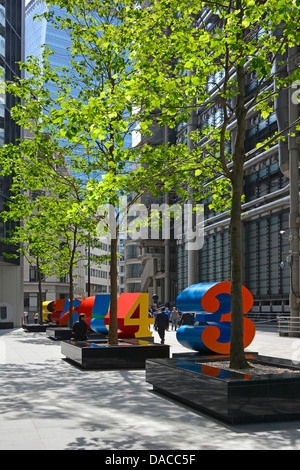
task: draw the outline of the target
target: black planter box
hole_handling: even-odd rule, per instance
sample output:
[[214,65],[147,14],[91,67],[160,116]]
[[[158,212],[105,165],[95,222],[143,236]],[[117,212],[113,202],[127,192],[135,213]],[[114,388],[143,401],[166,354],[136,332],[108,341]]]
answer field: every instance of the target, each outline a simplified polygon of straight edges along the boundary
[[55,340],[66,340],[71,339],[71,335],[72,331],[70,328],[58,327],[60,328],[47,328],[46,332],[47,336],[48,337]]
[[145,368],[145,363],[146,359],[155,358],[169,358],[170,350],[169,345],[163,345],[154,343],[150,341],[139,340],[132,338],[133,339],[119,340],[119,344],[115,346],[107,345],[107,339],[99,339],[92,342],[86,341],[81,342],[69,341],[62,341],[61,346],[61,352],[69,360],[86,369],[134,369]]
[[[48,327],[46,331],[46,336],[54,340],[70,340],[72,337],[72,329],[71,329],[67,327]],[[90,332],[88,336],[88,341],[90,342],[97,341],[101,339],[107,338],[107,335]]]
[[0,322],[0,330],[3,329],[13,329],[14,327],[14,326],[13,322]]
[[[300,420],[300,377],[299,368],[291,361],[262,356],[255,353],[245,356],[264,364],[289,368],[293,368],[295,372],[288,371],[280,374],[258,375],[249,375],[209,366],[212,361],[228,360],[228,356],[215,356],[205,357],[192,355],[184,357],[180,356],[169,359],[151,359],[146,361],[146,381],[153,385],[154,390],[222,421],[233,424],[290,420]],[[198,361],[207,363],[203,367]]]
[[23,329],[29,332],[45,332],[47,329],[47,325],[33,324],[23,324]]

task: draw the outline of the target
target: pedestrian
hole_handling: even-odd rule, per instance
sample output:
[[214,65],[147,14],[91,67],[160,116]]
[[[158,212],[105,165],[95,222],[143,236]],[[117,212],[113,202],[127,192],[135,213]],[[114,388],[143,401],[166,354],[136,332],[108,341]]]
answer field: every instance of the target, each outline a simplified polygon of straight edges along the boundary
[[172,310],[170,318],[172,323],[172,331],[174,327],[175,332],[176,330],[177,332],[177,325],[180,318],[179,313],[175,306],[174,306]]
[[168,316],[168,317],[170,321],[170,316],[171,312],[169,311],[169,307],[166,306],[165,308],[165,312]]
[[39,316],[38,312],[34,313],[34,323],[37,324]]
[[25,310],[24,313],[24,323],[25,321],[28,325],[29,321],[29,315],[28,311]]
[[179,322],[179,326],[188,325],[194,325],[194,314],[190,312],[184,312],[181,317],[180,321]]
[[72,331],[72,335],[71,340],[78,341],[83,341],[87,340],[87,336],[88,328],[86,321],[86,314],[82,312],[79,316],[79,320],[74,323]]
[[154,326],[155,330],[157,330],[161,340],[161,344],[164,344],[165,338],[165,331],[169,329],[169,318],[166,312],[162,310],[157,313],[155,320],[155,324]]

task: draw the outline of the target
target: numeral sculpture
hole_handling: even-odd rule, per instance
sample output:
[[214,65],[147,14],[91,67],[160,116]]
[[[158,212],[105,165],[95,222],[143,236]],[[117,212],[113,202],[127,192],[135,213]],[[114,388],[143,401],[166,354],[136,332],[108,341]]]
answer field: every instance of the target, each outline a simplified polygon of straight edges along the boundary
[[[147,293],[123,293],[118,297],[117,306],[118,330],[118,336],[121,338],[145,338],[153,336],[149,326],[154,323],[154,319],[148,316],[149,297]],[[110,294],[100,294],[84,299],[74,299],[73,304],[73,321],[78,320],[79,313],[85,313],[89,329],[98,333],[108,333],[110,313]],[[51,320],[55,322],[60,326],[68,326],[69,322],[69,308],[70,304],[69,300],[58,300],[53,303],[54,311],[51,316]]]
[[[221,354],[230,354],[231,316],[231,300],[230,291],[231,283],[228,281],[217,283],[201,283],[192,285],[187,288],[177,297],[176,304],[178,309],[182,312],[193,312],[195,315],[195,326],[185,325],[180,327],[177,331],[177,340],[184,346],[190,349],[201,352],[211,352]],[[243,336],[244,348],[248,347],[251,343],[255,335],[255,327],[252,321],[248,318],[244,316],[244,334]],[[247,288],[242,285],[243,305],[243,313],[244,315],[253,307],[253,296]]]

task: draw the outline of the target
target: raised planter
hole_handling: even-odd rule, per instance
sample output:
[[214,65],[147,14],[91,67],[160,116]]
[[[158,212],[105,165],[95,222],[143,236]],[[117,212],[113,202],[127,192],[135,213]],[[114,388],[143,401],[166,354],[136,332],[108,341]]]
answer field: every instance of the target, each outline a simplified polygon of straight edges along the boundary
[[140,340],[132,338],[133,339],[120,340],[118,345],[112,346],[107,344],[107,339],[99,339],[92,342],[86,341],[81,342],[68,340],[61,343],[61,352],[69,360],[85,369],[130,369],[145,368],[145,363],[146,359],[157,358],[169,358],[170,350],[169,345],[165,345],[157,344],[151,341]]
[[[253,359],[261,364],[269,365],[286,368],[285,372],[280,374],[258,375],[250,375],[210,366],[209,363],[215,361],[228,360],[230,356],[201,356],[193,354],[184,356],[180,355],[171,359],[150,359],[146,361],[146,381],[153,385],[154,390],[218,419],[231,424],[291,420],[300,420],[300,368],[295,366],[292,361],[273,358],[252,353],[246,355],[247,359]],[[294,369],[291,373],[289,369]]]
[[[71,329],[67,327],[53,327],[49,328],[49,326],[46,331],[46,336],[54,340],[70,340],[72,336],[72,329]],[[107,335],[95,333],[93,332],[89,332],[88,338],[89,342],[92,342],[96,340],[107,338]]]
[[48,337],[54,340],[66,340],[71,339],[72,330],[69,328],[60,327],[58,328],[47,328],[46,333],[47,337]]
[[0,330],[5,329],[13,329],[14,327],[14,326],[13,322],[0,322]]
[[42,325],[38,324],[23,324],[23,329],[29,332],[45,332],[47,329],[47,325],[45,324]]

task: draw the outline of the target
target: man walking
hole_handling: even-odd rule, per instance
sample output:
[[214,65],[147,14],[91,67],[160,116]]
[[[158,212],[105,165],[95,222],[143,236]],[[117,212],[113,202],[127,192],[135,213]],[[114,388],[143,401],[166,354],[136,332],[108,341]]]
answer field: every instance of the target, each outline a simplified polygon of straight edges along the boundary
[[165,331],[169,329],[169,321],[168,314],[163,311],[159,311],[156,316],[154,328],[157,330],[161,340],[161,344],[164,344],[165,338]]
[[174,326],[175,331],[177,330],[177,326],[179,318],[179,313],[175,306],[174,306],[172,310],[170,318],[172,323],[172,331]]

